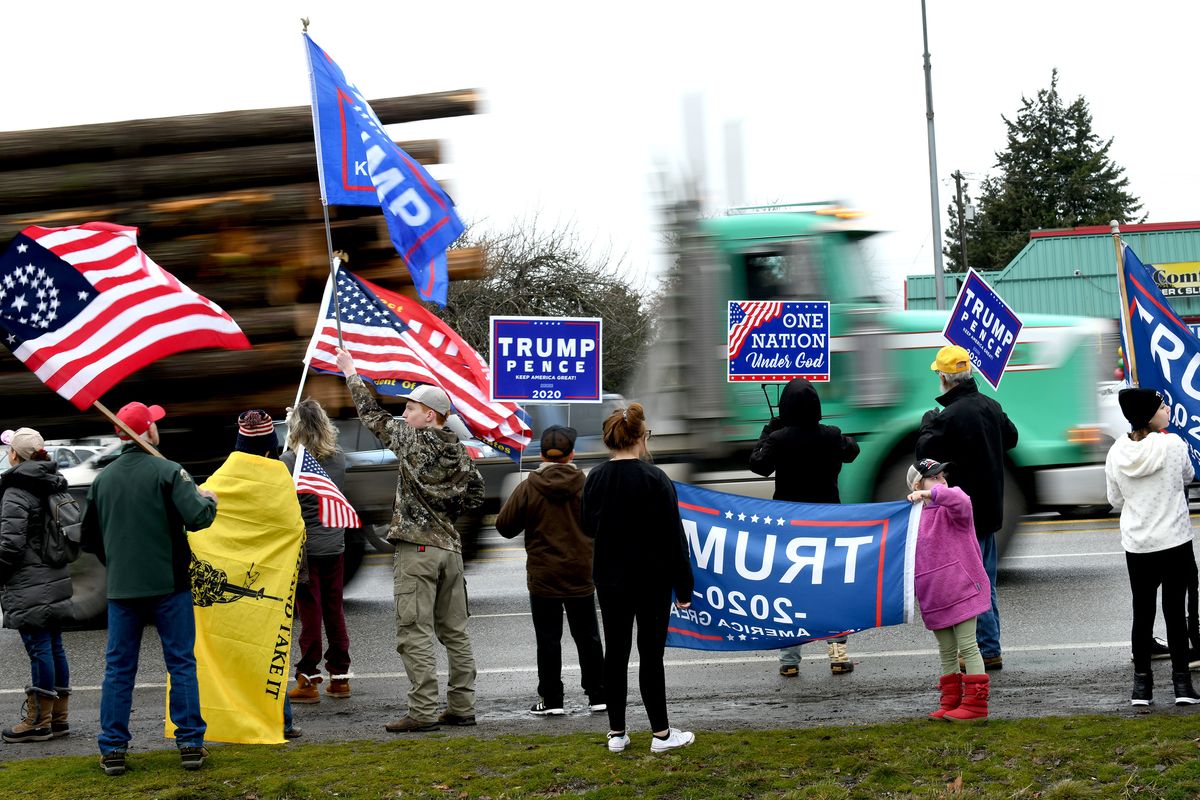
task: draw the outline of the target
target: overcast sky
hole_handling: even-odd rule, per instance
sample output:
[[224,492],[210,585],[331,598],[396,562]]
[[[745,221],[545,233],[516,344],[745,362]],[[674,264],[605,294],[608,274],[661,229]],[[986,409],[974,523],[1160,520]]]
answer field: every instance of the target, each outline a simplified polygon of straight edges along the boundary
[[[64,2],[8,4],[5,9],[0,128],[8,130],[309,103],[308,80],[298,18],[311,17],[310,33],[369,98],[476,86],[484,92],[485,115],[394,128],[397,137],[442,137],[452,163],[441,170],[465,219],[499,227],[537,216],[543,225],[572,224],[599,249],[624,254],[631,274],[653,274],[662,264],[653,176],[661,166],[676,170],[684,164],[683,95],[701,92],[708,121],[709,187],[714,207],[726,202],[721,131],[726,120],[743,124],[746,202],[797,202],[837,198],[866,210],[871,224],[890,232],[875,238],[863,279],[874,273],[898,303],[903,274],[933,272],[919,0],[864,0],[854,3],[766,2],[448,3],[211,1],[205,4]],[[1198,220],[1200,103],[1195,102],[1200,2],[960,2],[929,0],[928,11],[942,209],[953,197],[952,171],[983,177],[1005,142],[1001,114],[1014,116],[1022,98],[1046,87],[1056,66],[1065,103],[1082,93],[1090,103],[1097,134],[1115,139],[1110,156],[1124,168],[1151,221]]]

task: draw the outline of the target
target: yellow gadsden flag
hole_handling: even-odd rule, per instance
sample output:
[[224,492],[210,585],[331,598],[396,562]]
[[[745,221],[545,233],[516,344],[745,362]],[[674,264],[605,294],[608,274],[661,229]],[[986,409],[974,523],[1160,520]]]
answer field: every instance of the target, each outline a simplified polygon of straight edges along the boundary
[[[235,451],[203,486],[218,494],[217,515],[211,528],[187,534],[192,553],[191,574],[196,630],[195,651],[202,712],[207,725],[207,740],[256,744],[283,743],[283,706],[287,690],[297,572],[305,531],[293,480],[287,467],[279,461]],[[167,714],[166,736],[172,736],[174,727]]]

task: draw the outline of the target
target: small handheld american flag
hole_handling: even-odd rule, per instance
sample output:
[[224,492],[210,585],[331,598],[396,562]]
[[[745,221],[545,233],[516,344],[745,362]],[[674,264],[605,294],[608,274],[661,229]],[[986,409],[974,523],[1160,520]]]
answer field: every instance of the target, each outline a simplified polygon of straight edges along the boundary
[[297,450],[293,477],[298,494],[315,494],[319,500],[319,515],[321,524],[330,528],[354,528],[361,527],[360,519],[354,509],[313,455],[302,444]]

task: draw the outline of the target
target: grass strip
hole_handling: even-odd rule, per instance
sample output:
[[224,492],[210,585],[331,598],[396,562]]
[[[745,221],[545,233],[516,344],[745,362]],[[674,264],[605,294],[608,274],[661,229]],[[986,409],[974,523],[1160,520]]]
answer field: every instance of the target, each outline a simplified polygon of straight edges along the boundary
[[631,747],[621,754],[608,753],[602,734],[451,737],[436,733],[398,737],[393,741],[277,746],[216,746],[202,771],[184,772],[174,751],[133,752],[127,775],[109,779],[100,770],[97,757],[59,757],[0,763],[0,797],[194,800],[327,800],[331,798],[440,798],[444,800],[516,800],[520,798],[621,798],[642,797],[717,800],[724,798],[836,799],[851,798],[1035,798],[1050,800],[1081,798],[1197,798],[1200,794],[1200,724],[1194,715],[1094,716],[1006,720],[968,726],[927,721],[772,731],[698,732],[696,744],[661,756],[649,753],[650,733],[635,730]]

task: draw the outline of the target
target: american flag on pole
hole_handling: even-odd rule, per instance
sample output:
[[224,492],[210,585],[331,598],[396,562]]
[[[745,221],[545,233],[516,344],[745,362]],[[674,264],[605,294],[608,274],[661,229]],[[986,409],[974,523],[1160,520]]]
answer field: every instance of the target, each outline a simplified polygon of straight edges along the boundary
[[137,245],[137,229],[98,221],[66,228],[28,227],[15,237],[0,259],[0,332],[4,345],[45,383],[81,410],[89,407],[118,381],[152,362],[178,352],[204,348],[248,349],[251,345],[232,318],[216,304],[198,294],[153,262]]
[[753,330],[778,317],[782,314],[783,303],[778,301],[729,301],[729,325],[728,338],[729,358],[736,358],[740,353],[745,340]]
[[[444,321],[422,308],[418,302],[380,287],[340,269],[337,276],[337,299],[340,304],[341,328],[346,349],[353,357],[357,372],[383,395],[405,395],[417,384],[432,384],[443,389],[470,432],[486,444],[516,460],[532,437],[527,415],[513,402],[491,402],[488,363]],[[334,355],[338,344],[332,283],[327,282],[322,308],[324,312],[315,329],[306,357],[311,368],[319,372],[340,374]]]
[[319,500],[319,516],[321,524],[330,528],[357,528],[362,526],[360,519],[352,506],[317,460],[304,446],[300,445],[297,449],[293,477],[298,494],[315,494]]

